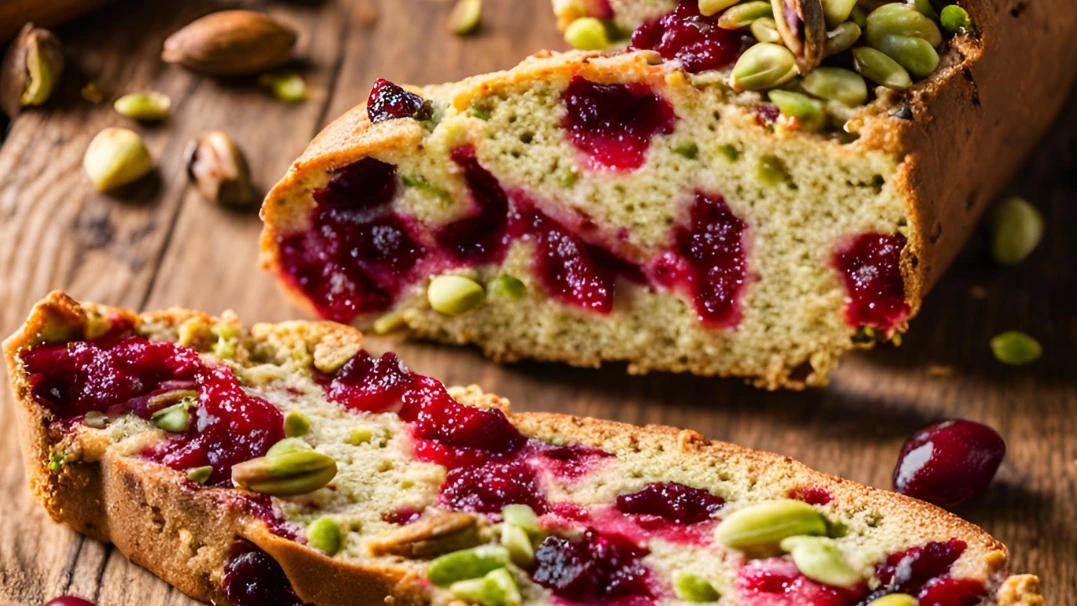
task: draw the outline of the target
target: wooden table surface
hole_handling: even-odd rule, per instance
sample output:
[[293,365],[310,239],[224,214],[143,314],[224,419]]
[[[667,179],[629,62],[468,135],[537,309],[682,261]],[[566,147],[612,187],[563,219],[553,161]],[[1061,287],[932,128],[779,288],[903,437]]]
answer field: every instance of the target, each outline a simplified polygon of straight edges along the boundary
[[[300,66],[313,93],[307,102],[291,105],[277,101],[252,82],[217,82],[159,62],[157,55],[165,36],[194,18],[224,4],[208,0],[178,2],[126,1],[59,30],[75,66],[58,97],[45,109],[25,112],[15,120],[0,153],[0,334],[13,332],[36,300],[58,287],[77,297],[145,310],[180,305],[218,312],[232,307],[248,322],[297,317],[271,277],[256,268],[256,240],[261,226],[255,213],[227,212],[204,201],[187,182],[181,151],[193,134],[212,128],[226,129],[246,149],[259,187],[267,190],[326,122],[364,99],[375,77],[418,83],[443,81],[510,66],[534,50],[561,47],[546,0],[487,0],[481,34],[464,40],[451,35],[442,26],[451,6],[436,0],[326,0],[322,2],[251,2],[301,29]],[[510,398],[518,410],[556,410],[639,423],[659,423],[692,428],[710,437],[790,455],[826,472],[886,489],[902,441],[922,426],[950,417],[972,418],[995,426],[1008,441],[1009,454],[990,490],[957,510],[1011,546],[1013,570],[1042,575],[1049,605],[1077,605],[1077,274],[1077,98],[1011,186],[1043,209],[1048,227],[1044,242],[1028,263],[1006,271],[992,266],[978,235],[932,295],[900,348],[887,347],[847,358],[828,389],[803,393],[765,393],[732,381],[660,374],[629,378],[619,365],[596,371],[535,362],[498,367],[471,350],[372,340],[372,350],[393,346],[413,368],[452,383],[479,383]],[[25,489],[8,389],[0,390],[0,597],[34,605],[61,594],[78,594],[103,605],[190,604],[188,599],[108,547],[51,522]],[[157,173],[118,199],[94,192],[81,169],[82,154],[95,132],[116,124],[139,129],[157,161]],[[103,104],[95,106],[81,99],[77,89],[85,78],[97,80],[110,96],[152,87],[174,98],[172,117],[159,127],[133,125]],[[987,344],[990,336],[1007,329],[1022,329],[1041,339],[1046,356],[1034,366],[1008,369],[993,360]],[[933,377],[932,367],[952,370],[949,377]],[[975,285],[987,296],[969,295]]]

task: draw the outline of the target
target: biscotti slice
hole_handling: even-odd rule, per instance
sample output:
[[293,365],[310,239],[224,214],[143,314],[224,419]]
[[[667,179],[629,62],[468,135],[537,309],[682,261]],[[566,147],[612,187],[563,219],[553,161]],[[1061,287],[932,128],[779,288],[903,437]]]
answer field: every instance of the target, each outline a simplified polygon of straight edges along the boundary
[[1042,605],[1035,576],[1006,576],[1007,550],[984,531],[932,505],[814,472],[789,458],[710,441],[693,432],[655,426],[639,427],[568,416],[536,413],[508,414],[508,402],[473,387],[446,389],[438,380],[412,373],[391,353],[376,358],[363,351],[360,333],[340,324],[307,322],[256,325],[246,333],[236,319],[180,310],[143,314],[73,301],[57,292],[35,307],[26,326],[5,343],[30,487],[55,519],[99,540],[114,542],[123,553],[194,598],[237,606],[418,604],[469,605],[647,606],[698,603],[751,606]]
[[[264,201],[263,260],[299,304],[321,317],[380,332],[401,329],[420,337],[477,345],[497,361],[533,358],[589,366],[624,360],[630,372],[665,370],[748,377],[766,388],[822,385],[842,352],[898,337],[974,226],[976,218],[1059,106],[1039,81],[1022,85],[1023,102],[1039,109],[1017,117],[1001,98],[1002,81],[982,74],[1007,53],[1039,58],[1021,67],[1050,82],[1072,82],[1077,63],[1048,55],[1051,36],[1026,36],[1025,22],[1000,27],[998,3],[968,3],[975,23],[945,36],[936,22],[907,4],[879,2],[890,31],[923,30],[911,45],[941,57],[938,69],[905,91],[875,86],[854,71],[850,50],[825,58],[800,57],[779,43],[756,44],[746,27],[728,31],[717,24],[728,12],[703,17],[693,2],[625,2],[613,2],[615,22],[628,27],[674,7],[647,50],[536,55],[510,71],[409,91],[379,80],[366,105],[351,110],[321,133]],[[1077,15],[1068,14],[1043,27],[1077,32]],[[879,64],[902,67],[853,38]],[[834,100],[807,95],[805,86]],[[707,32],[701,42],[685,32]]]

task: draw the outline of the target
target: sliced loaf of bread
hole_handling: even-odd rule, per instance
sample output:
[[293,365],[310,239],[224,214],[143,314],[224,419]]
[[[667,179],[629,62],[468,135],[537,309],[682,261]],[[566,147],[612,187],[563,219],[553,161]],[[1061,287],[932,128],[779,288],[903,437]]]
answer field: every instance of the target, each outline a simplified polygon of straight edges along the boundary
[[[819,51],[821,14],[802,12],[820,0],[793,2],[791,28],[749,34],[751,25],[771,14],[768,2],[745,2],[705,16],[694,1],[571,1],[557,5],[566,25],[582,16],[609,30],[638,30],[628,51],[540,53],[511,70],[418,90],[379,80],[367,101],[325,128],[268,196],[263,207],[263,259],[298,303],[318,316],[381,332],[402,329],[420,337],[477,345],[496,360],[534,358],[594,367],[604,361],[627,361],[630,373],[663,370],[746,377],[767,388],[822,385],[843,351],[897,338],[973,229],[978,217],[1061,105],[1057,93],[1077,75],[1077,51],[1062,42],[1077,32],[1077,15],[1050,1],[1014,21],[1001,2],[967,2],[968,24],[945,28],[907,3],[870,2],[844,15],[849,47]],[[909,71],[877,49],[901,43],[923,52],[930,67]],[[1024,91],[1019,109],[1008,101],[1015,86]],[[880,64],[909,80],[880,77]],[[793,29],[806,35],[794,53]],[[728,16],[746,8],[757,11],[737,20]]]
[[363,351],[360,333],[339,324],[308,322],[254,325],[248,333],[231,313],[219,318],[181,309],[144,314],[74,301],[57,292],[35,307],[26,326],[4,343],[30,488],[54,519],[98,540],[113,542],[125,555],[196,599],[237,606],[418,604],[663,606],[696,603],[754,606],[1041,605],[1035,576],[1007,576],[1007,549],[984,531],[935,506],[815,472],[788,458],[707,440],[695,432],[655,426],[639,427],[563,415],[508,412],[508,402],[474,386],[452,388],[408,370],[392,353],[374,358]]

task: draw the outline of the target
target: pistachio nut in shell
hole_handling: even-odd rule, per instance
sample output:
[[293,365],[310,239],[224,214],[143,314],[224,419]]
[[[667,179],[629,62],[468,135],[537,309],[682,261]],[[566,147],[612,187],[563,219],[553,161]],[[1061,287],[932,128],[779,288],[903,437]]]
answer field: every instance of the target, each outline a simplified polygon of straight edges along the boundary
[[40,105],[46,102],[56,87],[63,73],[64,63],[62,47],[57,37],[47,30],[34,27],[32,23],[27,23],[6,51],[0,71],[0,107],[8,116],[15,117],[22,107]]
[[797,65],[801,73],[807,73],[820,64],[824,56],[827,29],[821,0],[772,0],[772,8],[777,29],[785,45],[795,55]]
[[290,452],[273,456],[267,456],[254,459],[235,465],[232,470],[232,478],[235,485],[253,492],[277,496],[290,496],[310,493],[325,486],[337,475],[337,463],[329,456],[311,450]]
[[207,200],[230,206],[246,206],[256,199],[251,182],[249,165],[242,151],[227,133],[217,130],[203,133],[188,143],[186,151],[188,176]]
[[217,76],[253,75],[281,65],[291,59],[298,37],[295,30],[282,24],[262,12],[243,10],[226,10],[209,14],[191,23],[174,33],[165,40],[161,57],[165,62],[179,64],[196,72]]
[[113,127],[101,131],[90,143],[83,160],[83,168],[97,189],[102,192],[112,190],[140,179],[152,171],[153,161],[140,136],[132,130]]

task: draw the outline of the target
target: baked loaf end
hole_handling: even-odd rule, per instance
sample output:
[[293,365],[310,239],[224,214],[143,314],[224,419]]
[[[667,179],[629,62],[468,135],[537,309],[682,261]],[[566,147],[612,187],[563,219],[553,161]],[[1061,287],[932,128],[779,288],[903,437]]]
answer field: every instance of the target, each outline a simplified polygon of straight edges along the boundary
[[[1036,576],[1006,576],[1006,549],[984,531],[934,506],[815,472],[788,458],[706,440],[696,433],[658,426],[638,427],[562,415],[506,413],[508,402],[473,387],[445,390],[437,381],[411,373],[390,354],[376,359],[361,351],[361,334],[341,325],[307,322],[255,325],[247,333],[231,313],[219,318],[181,309],[145,314],[74,301],[56,292],[34,308],[27,325],[4,343],[31,490],[55,519],[99,540],[111,541],[129,557],[194,598],[238,606],[276,604],[598,604],[666,605],[699,602],[761,606],[787,604],[853,606],[899,590],[930,603],[1042,604]],[[322,477],[326,459],[333,462],[335,476]]]
[[[843,352],[890,339],[905,330],[926,293],[964,243],[980,214],[1061,105],[1057,92],[1073,81],[1077,52],[1059,43],[1077,30],[1077,18],[1037,7],[1012,18],[1003,3],[978,2],[967,6],[980,35],[957,35],[942,42],[940,68],[904,93],[879,87],[859,109],[844,108],[842,129],[811,131],[805,119],[783,115],[758,92],[735,92],[729,85],[729,68],[694,73],[654,52],[538,54],[510,71],[406,92],[379,81],[367,107],[357,107],[325,129],[265,200],[262,259],[301,306],[327,318],[382,332],[400,328],[420,337],[477,345],[496,360],[534,358],[594,367],[604,361],[626,361],[630,372],[665,370],[746,377],[767,388],[822,385]],[[611,2],[617,22],[627,29],[677,3]],[[1020,88],[1024,99],[1013,108],[1007,92]],[[1053,57],[1018,66],[1016,56]],[[433,287],[431,277],[465,276]]]

